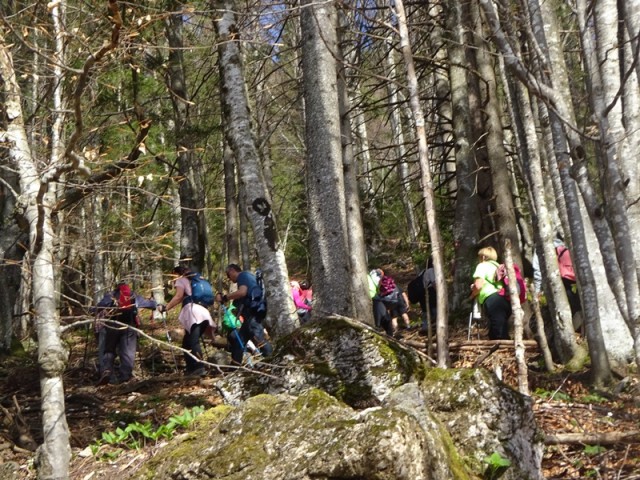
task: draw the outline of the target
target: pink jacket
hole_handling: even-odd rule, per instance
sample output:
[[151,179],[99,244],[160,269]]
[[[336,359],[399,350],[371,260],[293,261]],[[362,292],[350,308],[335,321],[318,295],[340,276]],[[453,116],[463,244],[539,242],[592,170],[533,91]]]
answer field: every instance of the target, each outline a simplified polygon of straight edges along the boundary
[[296,309],[312,310],[312,307],[306,303],[303,294],[298,281],[291,281],[292,295]]

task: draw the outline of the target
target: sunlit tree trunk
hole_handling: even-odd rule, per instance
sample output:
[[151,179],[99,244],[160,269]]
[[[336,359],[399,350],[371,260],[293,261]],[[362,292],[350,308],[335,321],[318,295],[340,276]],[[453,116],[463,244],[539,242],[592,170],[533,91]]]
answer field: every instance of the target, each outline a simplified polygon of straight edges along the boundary
[[337,42],[336,37],[336,7],[334,3],[315,3],[310,0],[304,0],[301,4],[302,60],[305,105],[307,158],[306,181],[310,232],[311,268],[314,285],[314,304],[313,315],[317,317],[333,314],[356,318],[351,282],[352,271],[349,260],[342,153],[336,65]]
[[175,127],[174,131],[176,147],[178,171],[176,177],[180,197],[181,217],[181,225],[180,256],[189,258],[191,267],[200,272],[204,272],[206,248],[206,227],[204,210],[205,202],[205,193],[203,184],[204,172],[199,158],[195,151],[195,140],[193,136],[190,109],[192,104],[187,86],[187,80],[183,55],[183,42],[182,35],[184,16],[179,3],[173,0],[169,0],[167,6],[170,13],[166,17],[165,31],[169,45],[168,71],[166,81],[173,107]]
[[454,279],[452,287],[453,291],[450,305],[453,310],[461,307],[463,303],[470,295],[469,287],[477,258],[478,234],[481,222],[478,210],[477,173],[472,144],[471,112],[469,101],[468,74],[465,48],[467,44],[464,10],[468,11],[468,2],[464,0],[449,0],[448,5],[450,13],[447,17],[447,30],[450,37],[447,47],[449,59],[448,63],[452,110],[452,124],[454,139],[456,163],[456,177],[457,191],[455,209],[455,222],[453,227],[454,249]]
[[437,366],[444,369],[449,365],[448,332],[448,301],[447,286],[444,280],[444,259],[443,244],[437,220],[435,196],[431,169],[428,159],[428,148],[425,125],[425,120],[420,101],[418,83],[415,69],[404,7],[402,0],[397,0],[389,5],[394,10],[398,23],[398,30],[401,49],[406,68],[410,103],[418,142],[418,153],[421,172],[422,185],[428,228],[432,246],[432,255],[437,284],[436,288],[438,309],[436,322]]
[[44,182],[38,171],[28,143],[21,106],[21,93],[16,79],[11,56],[4,43],[0,43],[0,78],[4,85],[4,105],[8,123],[5,131],[0,131],[0,141],[7,143],[9,159],[19,176],[20,190],[19,200],[23,209],[23,214],[29,226],[29,247],[33,262],[23,268],[31,268],[33,277],[32,288],[33,312],[38,340],[38,360],[40,371],[43,441],[37,451],[36,462],[39,479],[57,479],[68,478],[69,461],[71,456],[68,425],[66,421],[63,375],[67,359],[67,353],[61,341],[60,322],[56,300],[58,296],[54,289],[54,243],[55,237],[51,216],[51,207],[54,203],[55,185]]
[[238,198],[238,194],[236,186],[236,175],[235,164],[232,149],[225,143],[223,157],[224,169],[225,207],[225,242],[227,250],[227,258],[229,263],[238,263],[240,260],[239,235],[238,221],[239,217]]
[[388,73],[388,77],[393,81],[387,82],[387,87],[389,102],[389,108],[394,148],[396,152],[396,167],[398,175],[398,180],[400,184],[400,195],[402,203],[404,207],[410,242],[415,245],[418,240],[418,234],[413,206],[410,197],[407,160],[406,156],[405,137],[401,116],[401,103],[398,93],[398,86],[395,80],[397,78],[394,46],[392,42],[388,42],[389,48],[386,58]]
[[216,0],[214,22],[218,39],[219,66],[222,85],[222,101],[225,130],[225,134],[236,158],[240,180],[245,187],[246,201],[244,205],[253,229],[258,257],[263,272],[269,305],[269,314],[266,321],[275,337],[289,333],[297,327],[298,322],[289,289],[288,273],[283,251],[280,245],[271,199],[262,172],[259,157],[251,127],[251,119],[245,87],[239,32],[235,14],[235,1]]
[[[365,235],[363,227],[360,205],[360,199],[354,153],[354,141],[352,133],[350,100],[346,78],[348,74],[347,69],[343,60],[339,69],[337,86],[338,90],[342,149],[342,156],[345,191],[345,210],[347,222],[347,230],[351,268],[351,277],[354,301],[354,308],[360,320],[367,324],[374,325],[372,305],[368,293],[368,271],[366,258]],[[341,13],[341,21],[342,27],[338,30],[340,45],[340,58],[343,59],[341,34],[346,25],[346,20]]]
[[495,196],[493,204],[497,218],[500,237],[504,239],[509,239],[514,248],[513,255],[515,263],[522,267],[522,259],[519,247],[519,241],[511,188],[511,183],[505,149],[497,81],[494,61],[490,55],[489,44],[484,42],[485,34],[483,23],[480,19],[480,11],[476,5],[472,5],[472,13],[476,20],[476,48],[475,53],[478,67],[478,71],[484,86],[484,111],[486,115],[486,136],[485,141],[491,172],[493,192]]

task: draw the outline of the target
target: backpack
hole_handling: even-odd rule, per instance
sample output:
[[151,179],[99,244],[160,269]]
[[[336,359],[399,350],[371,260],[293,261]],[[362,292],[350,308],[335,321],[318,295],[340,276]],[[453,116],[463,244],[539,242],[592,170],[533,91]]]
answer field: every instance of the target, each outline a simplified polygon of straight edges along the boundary
[[419,303],[425,300],[426,294],[424,286],[424,281],[423,277],[425,272],[423,269],[407,286],[407,295],[410,303],[414,304]]
[[263,319],[266,317],[267,305],[262,272],[259,268],[255,273],[255,277],[257,283],[248,294],[249,301],[248,304],[250,311],[259,319]]
[[572,261],[570,253],[566,246],[559,246],[556,248],[557,260],[558,258],[559,271],[561,278],[566,279],[572,282],[576,282],[576,278]]
[[[509,283],[509,279],[507,273],[507,269],[505,264],[499,264],[494,277],[494,284],[502,284],[502,287],[500,288],[498,293],[508,299],[509,299],[509,291],[508,287]],[[515,264],[513,265],[516,276],[517,287],[520,303],[523,304],[526,302],[526,286],[520,270],[518,266]]]
[[380,297],[385,297],[390,294],[393,293],[396,288],[396,284],[392,277],[384,275],[380,280],[378,287],[378,293]]
[[119,283],[114,292],[114,302],[118,309],[120,319],[123,323],[132,324],[130,325],[137,324],[137,313],[138,315],[137,307],[134,296],[129,285],[125,283]]
[[205,307],[213,306],[214,300],[214,293],[211,285],[207,280],[203,278],[201,274],[196,272],[189,275],[192,294],[190,296],[186,296],[183,300],[183,306],[189,303],[195,303]]
[[221,324],[223,333],[228,333],[232,331],[241,327],[242,321],[234,314],[235,307],[232,303],[229,307],[222,307],[224,312],[223,317]]

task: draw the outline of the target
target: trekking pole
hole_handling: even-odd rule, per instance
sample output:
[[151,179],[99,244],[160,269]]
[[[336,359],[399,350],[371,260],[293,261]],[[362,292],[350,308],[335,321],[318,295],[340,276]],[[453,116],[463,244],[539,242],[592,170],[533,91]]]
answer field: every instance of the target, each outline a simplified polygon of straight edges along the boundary
[[171,344],[172,344],[172,340],[168,327],[166,319],[167,319],[167,315],[166,311],[162,312],[161,316],[166,332],[166,337],[167,341],[170,345],[170,349],[172,356],[175,368],[175,372],[177,373],[179,371],[174,351]]

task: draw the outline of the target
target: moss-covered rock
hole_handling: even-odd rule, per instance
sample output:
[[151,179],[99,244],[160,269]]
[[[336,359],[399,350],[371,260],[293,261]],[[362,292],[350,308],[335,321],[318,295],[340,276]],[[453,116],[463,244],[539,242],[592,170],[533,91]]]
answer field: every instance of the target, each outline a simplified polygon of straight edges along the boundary
[[261,395],[251,398],[240,406],[225,412],[217,408],[218,413],[199,418],[194,431],[184,436],[159,452],[136,477],[143,479],[175,479],[202,478],[236,480],[269,479],[313,479],[430,480],[470,478],[456,455],[450,455],[442,439],[448,436],[441,431],[433,419],[418,422],[415,417],[404,409],[390,406],[357,411],[319,390],[311,389],[296,397],[288,395]]
[[447,429],[459,451],[473,471],[479,473],[485,471],[484,459],[496,452],[511,462],[511,466],[506,471],[501,478],[508,480],[530,480],[542,478],[540,469],[543,451],[543,436],[537,426],[531,406],[531,399],[520,394],[501,382],[490,372],[480,369],[462,369],[438,370],[430,370],[421,385],[421,389],[431,412]]
[[217,385],[226,402],[235,405],[252,396],[262,393],[276,394],[281,393],[297,394],[311,387],[319,388],[352,406],[362,408],[377,405],[396,387],[424,376],[427,366],[416,352],[379,334],[368,326],[343,318],[329,317],[320,321],[312,322],[280,340],[274,356],[268,359],[269,365],[262,364],[258,372],[267,372],[270,376],[255,374],[238,374],[224,379]]
[[428,368],[417,353],[367,327],[342,318],[331,318],[305,326],[281,341],[274,356],[251,372],[239,372],[217,383],[228,405],[212,409],[198,419],[196,430],[173,441],[147,463],[138,478],[171,479],[205,478],[230,480],[273,479],[429,480],[482,478],[487,466],[484,460],[495,453],[512,462],[502,478],[541,480],[542,437],[536,426],[529,400],[502,383],[485,370],[445,370]]

